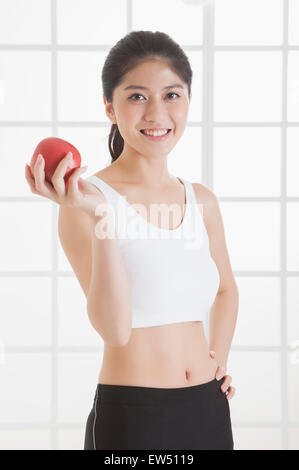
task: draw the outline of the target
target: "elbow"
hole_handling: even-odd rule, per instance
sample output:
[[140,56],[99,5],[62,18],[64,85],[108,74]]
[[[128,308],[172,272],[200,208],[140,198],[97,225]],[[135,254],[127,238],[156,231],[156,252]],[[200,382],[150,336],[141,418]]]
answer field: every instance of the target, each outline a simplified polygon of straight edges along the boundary
[[110,346],[113,347],[122,347],[126,346],[129,342],[130,338],[130,335],[118,335],[118,336],[104,335],[102,331],[96,330],[100,335],[105,343]]
[[105,327],[102,323],[100,326],[96,318],[99,318],[99,316],[96,316],[89,311],[88,310],[88,315],[91,323],[96,332],[98,333],[106,344],[113,347],[123,347],[127,345],[130,340],[131,334],[131,326],[123,329],[119,328],[116,332],[112,325]]

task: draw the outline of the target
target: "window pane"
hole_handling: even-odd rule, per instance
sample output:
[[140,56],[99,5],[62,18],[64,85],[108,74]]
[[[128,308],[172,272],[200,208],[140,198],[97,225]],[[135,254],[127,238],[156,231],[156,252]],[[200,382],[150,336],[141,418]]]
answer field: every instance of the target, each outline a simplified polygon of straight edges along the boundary
[[218,196],[233,196],[237,197],[246,196],[254,196],[258,197],[269,196],[280,196],[281,154],[281,130],[276,128],[264,127],[260,128],[226,127],[222,128],[214,127],[214,190]]
[[51,53],[47,51],[3,51],[0,51],[0,80],[2,88],[3,101],[1,104],[1,119],[10,121],[15,120],[32,121],[30,120],[43,121],[50,120],[52,108],[51,73],[50,63],[51,59]]
[[288,202],[287,205],[287,270],[299,270],[299,247],[298,243],[299,237],[299,226],[298,222],[299,212],[299,202]]
[[202,121],[202,103],[203,99],[202,90],[202,51],[185,51],[190,63],[193,74],[192,78],[191,91],[192,94],[189,108],[188,117],[188,121]]
[[23,352],[17,353],[5,353],[5,365],[1,364],[0,387],[1,391],[0,410],[0,424],[25,423],[48,422],[51,418],[50,414],[51,410],[51,357],[50,353],[34,352]]
[[58,422],[77,423],[86,422],[89,413],[92,407],[102,360],[103,353],[99,347],[99,351],[95,353],[84,353],[78,352],[74,353],[58,353]]
[[[86,422],[81,426],[74,429],[58,429],[57,434],[58,445],[57,450],[83,450],[85,434],[85,430]],[[87,421],[87,415],[86,418]]]
[[51,293],[51,279],[39,277],[29,278],[17,277],[11,278],[1,278],[0,287],[1,308],[0,323],[1,339],[5,344],[6,347],[15,346],[45,346],[51,344],[51,308],[52,304]]
[[81,121],[87,120],[92,121],[108,121],[103,103],[102,94],[101,72],[105,59],[106,53],[102,52],[89,52],[71,51],[69,52],[59,52],[57,57],[58,59],[58,97],[57,101],[58,109],[58,120]]
[[[280,279],[271,277],[247,277],[239,276],[236,280],[239,290],[239,311],[237,321],[236,330],[233,339],[233,346],[278,346],[280,343]],[[252,326],[258,324],[258,328]]]
[[279,203],[273,202],[221,202],[220,206],[223,218],[228,250],[230,255],[233,270],[279,270],[280,266],[280,208]]
[[299,365],[298,356],[298,351],[297,354],[297,358],[296,362],[290,360],[290,355],[289,353],[288,370],[288,383],[287,387],[288,393],[288,413],[290,422],[294,422],[298,423],[299,419],[299,403],[298,399],[299,393],[299,378],[298,369]]
[[280,51],[215,51],[215,98],[214,117],[215,121],[233,121],[237,122],[245,121],[262,122],[267,121],[272,122],[281,120],[281,97],[282,56]]
[[215,45],[279,45],[282,43],[283,7],[283,0],[215,0]]
[[51,39],[51,19],[50,0],[1,0],[0,5],[0,43],[5,44],[49,44]]
[[103,44],[108,45],[116,43],[120,38],[126,34],[126,25],[127,21],[126,4],[123,0],[106,0],[102,1],[94,0],[57,0],[57,42],[60,44],[77,44],[81,45],[96,44]]
[[[32,202],[24,203],[7,203],[3,202],[0,204],[1,230],[2,243],[0,245],[1,269],[9,271],[21,270],[50,270],[52,263],[51,258],[52,254],[51,241],[52,243],[51,224],[51,219],[52,203],[43,202],[37,203]],[[42,196],[35,196],[41,200]]]
[[202,179],[201,164],[202,166],[202,154],[201,150],[202,140],[202,129],[198,127],[187,127],[185,129],[183,134],[178,142],[168,156],[168,163],[169,171],[176,176],[181,176],[192,182],[200,182]]
[[299,141],[299,136],[298,127],[288,128],[287,131],[287,193],[289,197],[295,196],[299,196],[299,186],[298,182],[299,168],[299,159],[298,155]]
[[51,430],[49,429],[27,428],[29,429],[6,429],[0,430],[0,449],[3,450],[52,450],[51,435]]
[[187,45],[197,45],[202,44],[202,7],[201,2],[193,2],[181,0],[153,0],[149,3],[138,0],[132,0],[132,13],[133,17],[132,26],[132,30],[147,30],[164,31],[182,46]]
[[299,51],[289,51],[288,64],[288,121],[299,121]]
[[289,44],[292,45],[299,45],[299,1],[297,0],[289,0]]
[[247,421],[252,423],[256,423],[264,421],[280,424],[281,414],[281,401],[280,352],[269,352],[253,351],[249,352],[231,351],[229,356],[227,372],[232,378],[232,384],[236,389],[235,395],[230,402],[232,423],[235,421]]
[[288,345],[294,348],[298,348],[298,352],[294,350],[292,356],[294,360],[299,356],[299,301],[299,277],[291,277],[287,279],[287,317],[288,339]]
[[235,426],[233,432],[234,430],[234,450],[281,450],[281,430],[279,427],[275,428],[271,427],[250,427],[250,428]]
[[91,324],[88,316],[86,304],[86,298],[82,289],[76,277],[65,278],[60,278],[58,284],[58,344],[62,346],[96,346],[103,347],[104,345],[103,341],[99,333],[97,333]]
[[299,426],[297,427],[290,427],[288,433],[288,441],[289,439],[288,446],[288,450],[299,450]]
[[[10,127],[0,127],[0,150],[1,160],[0,183],[0,196],[29,197],[34,197],[25,178],[25,163],[30,163],[33,153],[38,143],[43,139],[52,135],[51,127],[13,127],[13,125]],[[36,200],[40,200],[40,197],[36,196]]]

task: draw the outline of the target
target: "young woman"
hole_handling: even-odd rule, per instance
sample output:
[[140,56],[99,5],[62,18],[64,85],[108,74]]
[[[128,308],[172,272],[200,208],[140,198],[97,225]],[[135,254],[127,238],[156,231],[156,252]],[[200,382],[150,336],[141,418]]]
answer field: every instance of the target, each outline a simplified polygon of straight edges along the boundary
[[[104,340],[104,354],[93,403],[86,425],[84,449],[233,449],[234,445],[228,401],[234,394],[230,376],[225,373],[238,311],[238,292],[227,251],[222,220],[217,199],[212,191],[200,183],[194,183],[169,174],[166,158],[182,136],[186,125],[191,95],[192,71],[187,57],[181,47],[163,32],[134,31],[120,40],[109,52],[102,71],[103,96],[106,113],[113,124],[109,136],[109,148],[112,158],[110,165],[85,179],[79,178],[82,168],[72,174],[67,192],[63,180],[67,164],[67,157],[59,163],[52,180],[54,189],[45,181],[42,162],[36,164],[32,180],[27,168],[27,179],[33,192],[49,198],[60,204],[59,233],[62,246],[86,295],[89,320]],[[210,340],[208,345],[203,328],[203,320],[210,311]],[[162,213],[162,223],[153,217],[153,207]]]

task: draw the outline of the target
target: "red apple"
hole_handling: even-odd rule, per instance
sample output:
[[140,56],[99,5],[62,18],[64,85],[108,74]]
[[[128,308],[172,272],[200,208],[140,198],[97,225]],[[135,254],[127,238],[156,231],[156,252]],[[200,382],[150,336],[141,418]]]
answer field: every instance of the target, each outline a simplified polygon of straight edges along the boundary
[[45,169],[44,167],[46,181],[52,184],[51,179],[59,162],[65,157],[68,152],[72,152],[73,158],[68,164],[64,178],[65,184],[67,188],[68,184],[68,179],[75,169],[81,167],[81,156],[78,150],[70,143],[62,139],[54,137],[48,137],[39,142],[35,150],[31,159],[30,165],[32,176],[34,176],[33,170],[38,154],[41,153],[44,159],[45,163]]

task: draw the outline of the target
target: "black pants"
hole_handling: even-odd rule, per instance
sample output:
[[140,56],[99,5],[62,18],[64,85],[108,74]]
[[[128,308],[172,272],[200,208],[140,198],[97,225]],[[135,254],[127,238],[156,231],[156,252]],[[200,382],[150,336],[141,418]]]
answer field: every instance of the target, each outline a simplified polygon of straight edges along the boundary
[[234,445],[232,432],[229,403],[226,397],[226,393],[221,391],[220,387],[224,379],[217,381],[215,377],[212,381],[194,386],[178,388],[166,388],[97,384],[93,406],[88,416],[86,425],[85,434],[84,450],[92,450],[103,449],[107,450],[138,449],[176,450],[185,449],[203,450],[218,449],[233,450]]

